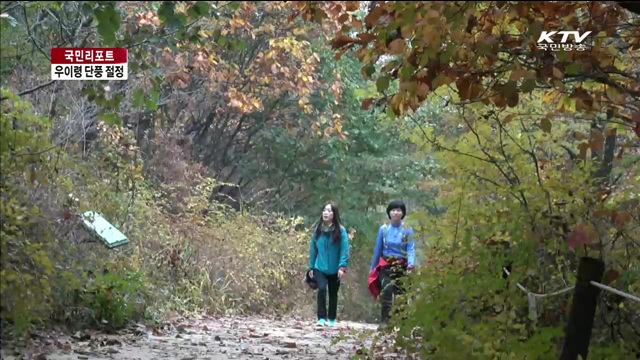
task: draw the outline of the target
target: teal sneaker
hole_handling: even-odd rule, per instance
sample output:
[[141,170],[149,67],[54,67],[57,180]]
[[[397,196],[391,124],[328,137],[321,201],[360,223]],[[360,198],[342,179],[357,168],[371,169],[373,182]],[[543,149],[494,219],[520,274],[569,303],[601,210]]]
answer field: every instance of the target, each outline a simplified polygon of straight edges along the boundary
[[321,327],[326,325],[326,323],[325,319],[319,319],[316,325],[316,326]]
[[331,327],[336,327],[336,321],[334,320],[329,320],[328,322],[328,326]]

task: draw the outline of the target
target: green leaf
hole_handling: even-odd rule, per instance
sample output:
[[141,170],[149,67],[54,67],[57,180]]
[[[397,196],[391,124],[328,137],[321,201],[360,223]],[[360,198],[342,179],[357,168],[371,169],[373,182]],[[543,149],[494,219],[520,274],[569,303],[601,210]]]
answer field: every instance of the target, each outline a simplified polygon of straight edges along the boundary
[[375,72],[376,69],[375,68],[372,64],[367,64],[367,65],[363,67],[362,71],[366,78],[370,79]]
[[540,22],[536,21],[529,25],[528,30],[528,32],[530,39],[534,39],[536,42],[542,32],[543,28],[543,24]]
[[194,43],[201,43],[201,38],[196,32],[189,37],[189,42]]
[[401,70],[401,75],[403,79],[408,79],[412,77],[415,71],[415,68],[409,63],[405,63]]
[[575,75],[579,73],[582,69],[582,64],[577,62],[573,62],[566,67],[565,72],[570,75]]
[[536,81],[533,79],[527,79],[525,80],[524,80],[521,86],[521,91],[524,93],[529,93],[533,91],[535,89],[536,85]]
[[551,121],[547,118],[543,118],[541,121],[541,127],[544,132],[549,133],[551,132],[552,125]]
[[82,13],[87,16],[93,15],[94,13],[93,5],[92,5],[88,3],[84,3],[81,9]]
[[118,12],[111,6],[102,6],[94,10],[94,14],[98,22],[97,28],[98,32],[102,37],[105,45],[109,46],[115,44],[116,40],[116,34],[120,27],[120,17]]
[[138,107],[142,107],[144,104],[144,91],[141,89],[136,89],[133,95],[134,102],[134,106]]
[[440,58],[441,62],[445,63],[449,63],[450,60],[452,55],[456,52],[457,48],[456,46],[450,45],[446,47],[446,49],[440,56]]
[[145,105],[149,111],[156,111],[158,108],[159,96],[159,92],[156,90],[154,90],[150,99],[144,99]]
[[122,126],[122,120],[118,115],[114,113],[110,113],[106,114],[102,113],[102,120],[106,123],[111,125],[115,125]]
[[158,16],[160,20],[171,28],[176,29],[186,24],[187,18],[184,14],[180,14],[175,12],[175,6],[174,2],[166,1],[165,0],[158,10]]
[[397,117],[391,106],[388,106],[386,112],[387,116],[389,116],[389,118],[393,120],[397,118]]
[[82,93],[86,94],[88,102],[89,101],[94,101],[96,97],[96,92],[95,88],[91,87],[90,87],[82,90]]
[[233,11],[237,11],[240,7],[241,3],[239,2],[234,1],[229,4],[229,6]]
[[390,75],[383,75],[378,78],[376,82],[376,85],[378,92],[383,92],[388,88],[391,77]]
[[511,80],[509,80],[504,86],[503,93],[505,96],[509,96],[516,92],[517,92],[517,84],[515,81]]
[[245,50],[246,46],[246,42],[244,40],[241,40],[233,42],[233,50],[236,51],[241,51]]
[[188,11],[189,16],[194,17],[202,17],[208,15],[210,9],[209,5],[207,1],[199,1],[191,7]]
[[436,78],[433,79],[431,86],[432,89],[436,89],[443,85],[445,83],[447,76],[441,73],[442,74],[437,75]]
[[147,99],[144,100],[147,110],[151,111],[155,111],[158,109],[158,105],[157,102]]
[[415,22],[416,16],[416,7],[414,3],[410,2],[409,2],[407,6],[403,12],[403,25],[409,24],[413,24]]

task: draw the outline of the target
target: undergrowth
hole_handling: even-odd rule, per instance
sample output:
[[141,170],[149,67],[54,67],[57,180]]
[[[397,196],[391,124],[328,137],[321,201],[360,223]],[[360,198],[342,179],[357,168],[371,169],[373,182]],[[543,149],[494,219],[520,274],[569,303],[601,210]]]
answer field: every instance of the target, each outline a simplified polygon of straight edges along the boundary
[[[27,335],[33,330],[61,323],[73,329],[91,327],[113,330],[122,328],[135,321],[162,321],[169,313],[206,313],[224,315],[301,313],[301,309],[314,310],[315,294],[302,282],[308,263],[308,251],[311,231],[300,218],[288,218],[277,214],[257,216],[238,212],[208,200],[208,196],[219,183],[205,174],[202,168],[189,162],[172,134],[159,134],[144,158],[131,133],[126,130],[100,123],[96,140],[86,149],[78,145],[53,143],[49,136],[52,125],[48,119],[35,114],[30,104],[4,89],[2,95],[10,98],[3,103],[0,134],[2,171],[1,252],[1,287],[3,336]],[[130,243],[110,250],[83,227],[81,214],[96,210],[128,237]],[[354,280],[341,292],[346,300],[340,307],[362,307],[356,298],[363,296],[363,285]]]

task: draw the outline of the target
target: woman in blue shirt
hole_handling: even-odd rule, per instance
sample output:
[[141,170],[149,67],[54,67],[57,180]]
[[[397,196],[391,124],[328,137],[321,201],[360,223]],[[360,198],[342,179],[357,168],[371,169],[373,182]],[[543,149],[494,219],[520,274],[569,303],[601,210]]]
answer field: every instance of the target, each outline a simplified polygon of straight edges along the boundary
[[[317,307],[318,327],[327,324],[331,327],[335,327],[336,323],[338,292],[341,278],[347,270],[349,258],[349,239],[345,227],[341,225],[338,207],[328,202],[324,206],[320,220],[313,234],[310,246],[310,259],[308,275],[317,282]],[[326,305],[327,289],[329,301],[328,314]]]
[[393,304],[393,297],[404,293],[405,292],[400,279],[407,274],[407,272],[412,270],[415,264],[415,241],[413,238],[413,229],[409,227],[405,227],[403,220],[407,213],[405,204],[401,201],[393,201],[388,205],[387,210],[388,217],[391,221],[390,225],[384,224],[380,227],[373,256],[370,272],[373,273],[379,266],[379,274],[382,291],[382,298],[381,321],[383,325],[387,323],[389,318],[389,314]]

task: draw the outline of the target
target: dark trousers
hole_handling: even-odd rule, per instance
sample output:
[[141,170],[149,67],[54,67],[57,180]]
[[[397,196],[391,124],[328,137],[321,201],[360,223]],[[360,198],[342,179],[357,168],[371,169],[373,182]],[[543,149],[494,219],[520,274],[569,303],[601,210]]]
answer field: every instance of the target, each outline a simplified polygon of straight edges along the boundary
[[[340,281],[337,275],[327,275],[314,269],[314,278],[317,282],[318,286],[317,293],[317,313],[318,319],[324,319],[335,320],[337,316],[337,308],[338,292],[340,284]],[[329,302],[328,318],[327,315],[327,308],[326,304],[327,292],[328,288]]]
[[407,269],[406,265],[400,264],[396,264],[383,267],[380,270],[380,274],[382,290],[381,298],[382,302],[381,319],[382,323],[387,323],[389,319],[390,314],[393,304],[393,300],[394,296],[405,294],[405,290],[402,284],[402,279],[407,273]]

